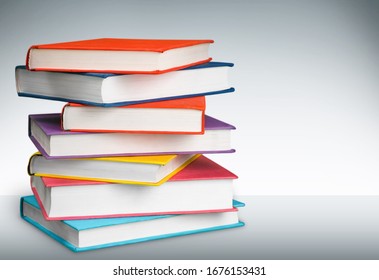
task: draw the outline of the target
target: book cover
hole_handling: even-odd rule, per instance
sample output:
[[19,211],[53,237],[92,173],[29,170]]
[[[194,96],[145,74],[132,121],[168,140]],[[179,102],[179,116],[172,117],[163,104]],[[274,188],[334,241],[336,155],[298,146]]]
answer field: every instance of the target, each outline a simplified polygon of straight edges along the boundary
[[186,47],[206,43],[213,43],[213,40],[193,40],[187,39],[183,40],[167,39],[144,39],[122,38],[100,38],[96,39],[82,40],[76,41],[64,42],[48,44],[44,44],[34,45],[29,48],[29,53],[31,49],[58,49],[81,50],[98,50],[121,51],[136,51],[157,52],[161,53],[173,49]]
[[[176,99],[164,101],[149,102],[122,106],[116,106],[119,108],[155,108],[178,109],[194,109],[204,111],[205,109],[205,99],[204,95],[199,97],[187,98]],[[69,103],[64,106],[85,107],[89,107],[89,106],[82,104],[73,103]]]
[[[188,215],[165,215],[134,217],[95,219],[51,221],[46,221],[43,217],[40,210],[39,205],[34,196],[24,196],[20,198],[20,214],[22,219],[31,224],[55,240],[74,252],[78,252],[130,244],[199,233],[239,227],[244,226],[244,223],[238,220],[237,212],[212,213]],[[95,241],[91,240],[80,240],[79,233],[84,232],[91,234],[92,230]],[[234,207],[243,207],[244,203],[237,201],[233,201]],[[136,234],[130,235],[128,230],[131,226]],[[112,237],[115,231],[120,232],[119,237]],[[103,229],[100,231],[95,229]]]
[[[26,58],[26,64],[28,69],[40,71],[47,71],[96,72],[129,73],[137,74],[142,73],[160,74],[203,63],[209,62],[211,59],[208,55],[208,50],[201,56],[196,56],[191,59],[184,59],[184,53],[174,52],[183,57],[177,64],[170,64],[166,67],[160,67],[156,65],[157,61],[157,56],[149,56],[143,59],[138,59],[142,56],[136,56],[140,53],[151,53],[162,54],[174,50],[186,49],[192,47],[212,44],[214,40],[187,40],[157,39],[111,38],[98,38],[94,39],[58,43],[33,45],[28,50]],[[111,56],[115,54],[130,53],[128,56],[115,57],[116,63],[114,67],[97,63],[97,59],[96,52],[108,52],[104,60],[113,60]],[[65,64],[54,64],[55,61],[51,51],[60,51],[57,62],[67,62],[62,57],[62,53],[67,56],[66,60],[78,60],[67,66],[60,66]],[[35,63],[40,61],[39,53],[35,54],[39,50],[48,50],[48,59],[46,63]],[[122,61],[130,62],[132,66],[128,67],[123,66]],[[78,54],[80,59],[76,58],[75,54]],[[84,66],[78,63],[84,61]],[[151,63],[151,68],[146,68],[146,65],[150,66]]]
[[[175,143],[169,141],[181,142],[186,143],[192,141],[196,141],[199,145],[207,132],[224,131],[228,131],[236,129],[233,125],[224,122],[215,118],[205,115],[205,119],[204,128],[205,134],[201,135],[197,135],[147,134],[110,133],[106,133],[106,136],[110,138],[112,144],[115,136],[120,142],[120,136],[126,144],[128,138],[132,138],[134,143],[146,143],[145,148],[151,148],[148,152],[141,149],[137,151],[127,151],[128,146],[124,145],[121,147],[119,152],[113,152],[109,153],[100,152],[101,147],[97,148],[95,153],[90,154],[80,154],[80,157],[92,157],[132,155],[161,154],[196,154],[219,153],[232,153],[236,151],[230,147],[229,138],[225,139],[227,147],[218,147],[206,149],[196,149],[192,150],[185,147],[178,149],[164,150],[160,148],[160,144],[171,144],[169,148]],[[88,141],[92,141],[95,137],[104,133],[97,133],[64,131],[61,127],[61,114],[37,114],[29,115],[28,135],[35,146],[46,158],[71,158],[78,157],[78,142],[76,142],[76,147],[73,147],[73,152],[68,155],[51,155],[43,146],[44,139],[40,139],[32,133],[31,125],[32,121],[37,127],[36,129],[46,136],[46,141],[50,141],[54,136],[62,136],[74,139],[82,135],[86,136]],[[214,141],[218,141],[218,135],[213,139],[210,140]],[[133,140],[138,138],[137,142]]]

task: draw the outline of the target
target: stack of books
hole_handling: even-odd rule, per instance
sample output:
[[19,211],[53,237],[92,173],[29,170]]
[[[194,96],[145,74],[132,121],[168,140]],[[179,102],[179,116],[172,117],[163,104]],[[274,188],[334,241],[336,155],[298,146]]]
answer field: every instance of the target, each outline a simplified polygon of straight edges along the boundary
[[98,39],[31,46],[27,53],[26,66],[16,66],[16,82],[18,95],[66,102],[62,108],[62,113],[29,115],[28,135],[38,151],[30,157],[28,167],[33,195],[21,197],[21,217],[75,252],[191,234],[240,227],[245,224],[238,219],[238,208],[245,204],[233,199],[233,182],[237,176],[204,155],[211,153],[232,153],[231,132],[236,127],[205,114],[206,95],[234,92],[234,88],[229,85],[228,76],[232,63],[213,62],[209,56],[209,47],[213,40],[170,40],[104,38]]

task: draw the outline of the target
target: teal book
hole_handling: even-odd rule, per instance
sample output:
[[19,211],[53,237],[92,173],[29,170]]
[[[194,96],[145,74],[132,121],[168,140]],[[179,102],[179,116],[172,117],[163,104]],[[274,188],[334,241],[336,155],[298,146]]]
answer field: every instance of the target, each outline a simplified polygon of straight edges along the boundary
[[49,221],[44,219],[42,212],[34,196],[25,196],[20,198],[20,210],[22,219],[31,224],[74,252],[84,251],[136,243],[193,234],[233,228],[244,226],[243,222],[239,221],[238,216],[238,207],[244,206],[243,202],[233,201],[234,208],[230,211],[213,213],[175,215],[164,215],[133,217],[94,219]]

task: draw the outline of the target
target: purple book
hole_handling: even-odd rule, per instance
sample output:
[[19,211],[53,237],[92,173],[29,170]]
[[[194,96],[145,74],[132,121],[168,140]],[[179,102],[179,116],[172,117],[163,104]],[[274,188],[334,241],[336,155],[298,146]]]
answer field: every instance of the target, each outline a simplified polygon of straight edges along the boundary
[[40,152],[47,158],[63,158],[86,157],[115,156],[143,155],[160,154],[196,154],[219,153],[231,153],[236,151],[231,148],[231,131],[236,127],[209,116],[205,116],[205,133],[200,135],[178,134],[152,134],[112,132],[102,133],[75,132],[65,131],[61,128],[61,114],[56,114],[47,114],[29,115],[29,137]]

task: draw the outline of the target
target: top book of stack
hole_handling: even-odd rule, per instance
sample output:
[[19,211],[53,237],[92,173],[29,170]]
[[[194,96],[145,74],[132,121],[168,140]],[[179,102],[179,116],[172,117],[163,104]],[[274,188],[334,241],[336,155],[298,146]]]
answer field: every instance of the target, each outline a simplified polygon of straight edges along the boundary
[[[181,98],[219,94],[233,92],[234,88],[229,85],[229,69],[233,67],[233,63],[211,61],[208,49],[213,40],[128,39],[114,38],[97,39],[38,45],[31,46],[28,51],[25,66],[16,66],[16,83],[18,95],[28,97],[38,98],[105,107],[124,106],[134,104]],[[153,75],[162,73],[166,75]]]
[[208,53],[209,45],[213,43],[213,40],[204,40],[140,39],[112,38],[100,38],[96,39],[47,44],[35,45],[30,47],[27,54],[26,65],[28,70],[72,72],[100,72],[126,74],[131,73],[135,74],[140,73],[146,73],[157,74],[176,70],[208,62],[211,60]]

